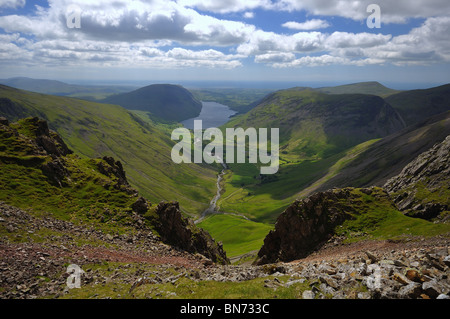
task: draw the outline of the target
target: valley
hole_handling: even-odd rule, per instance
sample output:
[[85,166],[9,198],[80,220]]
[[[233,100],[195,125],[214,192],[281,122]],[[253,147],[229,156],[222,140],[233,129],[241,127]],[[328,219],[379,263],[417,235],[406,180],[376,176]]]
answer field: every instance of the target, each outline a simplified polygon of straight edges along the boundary
[[[435,296],[426,286],[407,293],[402,285],[393,284],[394,290],[379,292],[366,288],[364,279],[344,283],[341,290],[327,277],[315,285],[309,256],[340,254],[353,247],[347,255],[365,256],[367,249],[378,255],[377,263],[384,258],[401,258],[395,254],[390,255],[381,247],[394,246],[407,252],[408,261],[402,260],[405,265],[415,262],[421,242],[436,258],[434,281],[447,269],[445,249],[450,231],[448,220],[448,161],[443,155],[436,160],[434,149],[441,147],[440,154],[449,154],[445,138],[450,135],[450,109],[446,103],[450,85],[426,90],[396,91],[374,81],[340,86],[317,88],[297,87],[280,90],[230,89],[188,89],[173,85],[154,85],[117,92],[97,101],[32,92],[0,85],[0,112],[2,131],[0,147],[1,179],[0,201],[3,266],[13,273],[19,265],[5,266],[15,258],[39,258],[41,252],[61,268],[65,261],[74,260],[95,272],[107,289],[97,293],[96,279],[89,275],[84,284],[90,288],[79,295],[74,291],[66,291],[56,268],[45,268],[51,285],[35,284],[28,278],[24,287],[4,296],[52,295],[73,298],[102,294],[128,298],[184,296],[189,289],[205,297],[210,288],[218,297],[249,296],[242,292],[249,288],[264,299],[274,287],[286,298],[301,297],[314,286],[314,296],[376,297],[378,293],[419,297],[420,293]],[[207,127],[217,125],[224,133],[227,128],[280,128],[279,171],[271,175],[260,174],[261,163],[174,164],[169,154],[175,142],[169,138],[172,131],[195,118],[209,121]],[[416,183],[388,188],[388,180],[409,178],[402,171],[419,157],[427,159],[419,165],[432,166]],[[329,262],[349,277],[356,262],[348,256],[345,263],[350,268],[336,266],[337,258]],[[136,276],[126,271],[130,266],[149,276]],[[86,257],[84,261],[62,247],[77,250]],[[219,293],[224,286],[236,293],[229,295]],[[426,111],[415,112],[419,105],[427,105]],[[439,291],[445,293],[446,286],[439,282]],[[204,106],[213,106],[209,112],[201,111]],[[16,249],[27,253],[18,257]],[[217,119],[219,105],[223,116]]]

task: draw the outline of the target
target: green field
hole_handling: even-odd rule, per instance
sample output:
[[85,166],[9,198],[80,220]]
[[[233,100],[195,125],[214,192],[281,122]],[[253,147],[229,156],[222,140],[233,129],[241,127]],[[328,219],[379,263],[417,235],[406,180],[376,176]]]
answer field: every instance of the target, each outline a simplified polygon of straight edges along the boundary
[[214,239],[222,242],[228,257],[230,258],[242,255],[250,252],[259,250],[263,243],[263,239],[273,227],[272,225],[251,221],[240,216],[227,214],[216,214],[209,217],[196,225],[208,231]]

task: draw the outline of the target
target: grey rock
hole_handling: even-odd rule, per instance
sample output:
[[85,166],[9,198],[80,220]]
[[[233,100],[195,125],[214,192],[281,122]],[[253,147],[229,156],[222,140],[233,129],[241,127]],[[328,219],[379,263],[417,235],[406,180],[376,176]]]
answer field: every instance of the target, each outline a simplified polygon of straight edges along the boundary
[[315,293],[311,290],[305,290],[302,294],[302,298],[305,299],[315,299]]
[[399,298],[406,299],[414,299],[419,297],[422,292],[422,288],[421,284],[413,282],[405,286],[401,287],[398,293],[399,297]]

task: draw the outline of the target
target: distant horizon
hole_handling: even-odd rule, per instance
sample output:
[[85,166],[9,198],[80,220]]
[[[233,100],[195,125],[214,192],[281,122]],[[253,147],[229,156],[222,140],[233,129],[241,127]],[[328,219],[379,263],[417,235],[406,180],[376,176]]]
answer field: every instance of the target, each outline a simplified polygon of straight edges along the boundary
[[252,80],[234,81],[230,80],[226,81],[214,80],[185,80],[181,81],[173,80],[162,81],[154,80],[85,80],[76,79],[39,78],[24,76],[13,76],[5,78],[0,78],[0,80],[6,80],[22,78],[27,79],[57,81],[72,85],[97,86],[116,86],[143,87],[156,84],[165,84],[180,85],[188,89],[235,89],[239,88],[252,89],[272,89],[277,90],[298,87],[308,87],[313,88],[330,87],[360,83],[373,82],[377,82],[388,88],[398,90],[403,90],[426,89],[436,87],[443,85],[450,84],[450,82],[437,82],[433,83],[427,82],[417,82],[405,83],[375,80],[349,81],[294,81],[258,81]]

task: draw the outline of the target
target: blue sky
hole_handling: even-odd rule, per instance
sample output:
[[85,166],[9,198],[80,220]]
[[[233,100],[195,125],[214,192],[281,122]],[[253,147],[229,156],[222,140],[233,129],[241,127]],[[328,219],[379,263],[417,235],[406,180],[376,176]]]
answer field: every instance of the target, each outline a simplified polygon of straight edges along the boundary
[[[78,0],[0,0],[0,78],[20,76],[63,80],[70,82],[129,82],[153,83],[162,82],[181,83],[189,81],[227,82],[236,83],[248,82],[284,83],[315,86],[375,80],[395,88],[429,87],[450,82],[450,2],[446,0],[423,0],[409,1],[367,0],[337,1],[315,0],[171,0],[94,1]],[[369,28],[366,22],[370,14],[366,8],[375,3],[380,9],[381,28]],[[67,19],[75,23],[79,17],[80,28],[68,28]]]

